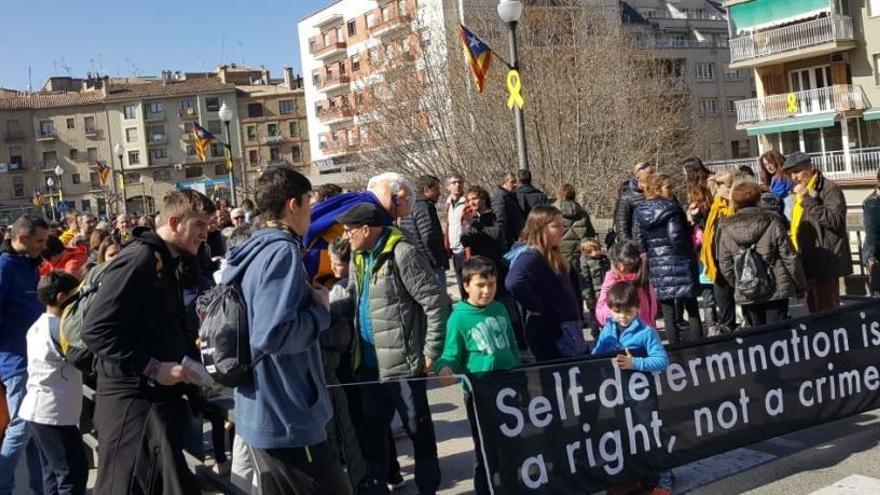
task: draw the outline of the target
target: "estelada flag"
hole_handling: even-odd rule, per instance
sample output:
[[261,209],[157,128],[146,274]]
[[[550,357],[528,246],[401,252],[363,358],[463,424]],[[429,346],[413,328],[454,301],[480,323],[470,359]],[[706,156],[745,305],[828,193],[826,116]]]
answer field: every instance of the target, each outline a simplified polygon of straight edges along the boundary
[[105,185],[111,173],[112,169],[105,161],[97,160],[96,163],[98,171],[98,177],[102,186]]
[[473,75],[478,92],[482,92],[485,80],[487,76],[492,56],[492,52],[489,46],[472,33],[462,24],[460,27],[460,38],[463,48],[464,54],[470,70]]
[[41,191],[36,191],[36,189],[33,193],[32,203],[35,207],[39,208],[42,206],[43,202],[43,197]]
[[193,133],[195,149],[197,155],[201,161],[205,161],[206,152],[211,142],[216,141],[216,137],[197,123],[193,123]]

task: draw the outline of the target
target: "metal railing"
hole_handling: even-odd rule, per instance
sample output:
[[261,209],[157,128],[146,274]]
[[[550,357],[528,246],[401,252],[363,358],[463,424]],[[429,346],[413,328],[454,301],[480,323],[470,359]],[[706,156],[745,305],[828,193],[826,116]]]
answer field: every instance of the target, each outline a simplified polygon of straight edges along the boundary
[[341,105],[330,108],[322,108],[318,110],[317,115],[321,122],[325,122],[340,119],[349,118],[353,117],[353,109],[349,106]]
[[379,21],[369,28],[371,34],[375,35],[379,35],[392,30],[398,27],[402,27],[411,23],[411,17],[405,14],[403,15],[398,15],[385,20]]
[[338,50],[345,50],[347,45],[345,41],[342,41],[333,39],[327,44],[320,43],[316,42],[310,45],[310,51],[314,57],[319,57]]
[[730,40],[731,61],[736,62],[774,55],[839,40],[850,40],[854,39],[853,25],[850,16],[835,15],[819,18],[815,20],[755,33],[735,38]]
[[690,49],[701,48],[705,49],[720,48],[728,48],[728,42],[721,40],[711,40],[701,41],[692,39],[660,38],[658,39],[642,39],[638,41],[639,48],[646,49]]
[[323,90],[333,86],[350,83],[350,77],[347,75],[339,75],[332,78],[327,78],[321,81],[319,85],[319,89]]
[[667,11],[653,11],[639,10],[639,12],[646,20],[657,19],[677,19],[698,20],[727,21],[723,14],[707,12],[681,12],[675,13]]
[[851,85],[834,85],[821,88],[736,101],[737,118],[738,124],[742,124],[773,120],[784,119],[790,117],[835,111],[841,111],[866,108],[861,86]]
[[[814,165],[819,167],[824,176],[834,179],[874,179],[880,167],[880,146],[871,148],[850,149],[848,161],[844,151],[840,150],[821,153],[822,152],[807,153],[812,159]],[[758,171],[757,157],[709,162],[705,163],[709,169],[717,172],[725,170],[735,169],[744,165],[750,167],[757,175]]]

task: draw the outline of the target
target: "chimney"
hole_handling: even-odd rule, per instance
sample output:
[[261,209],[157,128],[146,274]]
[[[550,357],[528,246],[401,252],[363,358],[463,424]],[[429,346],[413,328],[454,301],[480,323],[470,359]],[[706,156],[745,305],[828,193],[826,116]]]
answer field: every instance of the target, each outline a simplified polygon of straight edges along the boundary
[[163,84],[167,84],[171,82],[172,82],[172,72],[169,70],[163,70],[161,73],[161,79],[163,83]]
[[270,84],[271,80],[269,70],[264,67],[261,70],[261,80],[262,84],[266,85]]
[[101,91],[104,97],[107,97],[109,94],[109,84],[110,78],[108,75],[106,75],[101,78]]
[[283,69],[283,74],[284,82],[285,86],[289,89],[294,89],[292,85],[293,85],[293,68],[289,66],[285,66]]

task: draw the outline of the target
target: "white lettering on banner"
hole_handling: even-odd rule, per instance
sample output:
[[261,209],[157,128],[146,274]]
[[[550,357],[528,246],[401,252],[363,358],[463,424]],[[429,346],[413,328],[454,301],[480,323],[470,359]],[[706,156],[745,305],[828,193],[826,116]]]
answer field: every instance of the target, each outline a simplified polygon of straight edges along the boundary
[[[521,468],[521,478],[527,487],[531,489],[536,489],[547,483],[548,483],[548,478],[546,465],[543,454],[536,456],[527,458]],[[538,478],[534,478],[536,474]]]

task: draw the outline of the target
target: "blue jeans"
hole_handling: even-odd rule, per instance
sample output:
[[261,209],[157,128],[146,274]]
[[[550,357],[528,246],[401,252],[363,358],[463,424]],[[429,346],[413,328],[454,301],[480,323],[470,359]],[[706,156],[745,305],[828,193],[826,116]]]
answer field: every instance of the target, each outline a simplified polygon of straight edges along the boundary
[[30,442],[30,433],[26,422],[17,415],[26,391],[27,373],[22,373],[8,378],[2,383],[6,389],[6,399],[11,421],[5,433],[5,437],[0,448],[0,495],[6,495],[11,494],[15,487],[14,479],[17,463],[23,451],[27,450],[27,463],[31,490],[36,494],[43,494],[41,462],[38,449],[34,442]]
[[446,269],[442,268],[433,268],[434,272],[437,279],[437,281],[441,288],[445,291],[447,287]]

